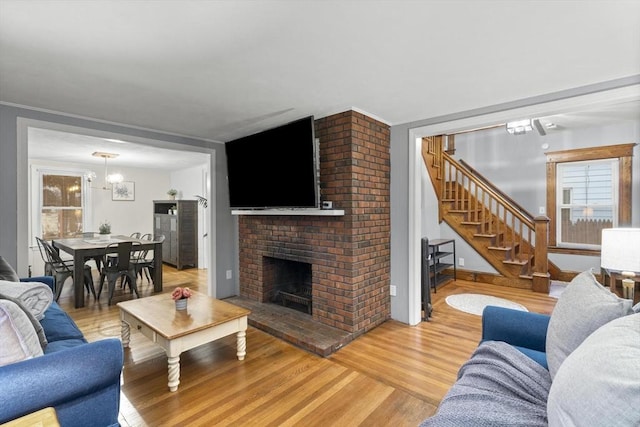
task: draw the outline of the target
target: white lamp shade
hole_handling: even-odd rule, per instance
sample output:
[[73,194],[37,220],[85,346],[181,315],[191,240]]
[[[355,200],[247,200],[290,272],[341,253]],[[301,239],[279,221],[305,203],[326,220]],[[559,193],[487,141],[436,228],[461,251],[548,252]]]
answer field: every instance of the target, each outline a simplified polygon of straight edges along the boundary
[[611,228],[602,230],[601,255],[601,267],[613,271],[624,272],[640,273],[640,228]]

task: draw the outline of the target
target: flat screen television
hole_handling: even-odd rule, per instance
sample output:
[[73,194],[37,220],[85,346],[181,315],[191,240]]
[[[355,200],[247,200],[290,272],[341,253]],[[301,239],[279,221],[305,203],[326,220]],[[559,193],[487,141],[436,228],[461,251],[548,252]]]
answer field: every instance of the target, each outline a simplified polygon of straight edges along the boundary
[[227,142],[225,146],[230,204],[231,209],[274,209],[319,208],[318,169],[317,150],[314,134],[314,120],[312,115],[268,130]]

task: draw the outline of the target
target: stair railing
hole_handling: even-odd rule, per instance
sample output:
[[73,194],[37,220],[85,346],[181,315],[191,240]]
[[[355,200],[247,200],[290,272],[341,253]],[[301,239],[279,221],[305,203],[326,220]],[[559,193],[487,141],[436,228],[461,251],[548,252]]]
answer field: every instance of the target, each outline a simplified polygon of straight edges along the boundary
[[529,276],[533,273],[530,261],[533,257],[533,249],[535,245],[535,224],[532,219],[513,206],[490,186],[463,167],[447,153],[442,153],[444,174],[442,182],[444,186],[443,191],[446,201],[453,203],[454,209],[467,211],[466,222],[476,223],[478,227],[478,234],[495,236],[493,246],[507,248],[507,259],[517,263],[523,263],[525,267],[523,274]]
[[442,202],[451,203],[453,210],[466,212],[466,222],[475,223],[478,227],[478,233],[493,237],[493,246],[507,249],[506,259],[524,266],[521,275],[534,277],[534,289],[548,287],[549,276],[548,271],[548,217],[533,217],[520,206],[504,195],[480,175],[476,175],[474,170],[459,163],[450,155],[443,150],[443,136],[423,138],[422,153],[438,198],[440,202],[440,221],[443,215]]

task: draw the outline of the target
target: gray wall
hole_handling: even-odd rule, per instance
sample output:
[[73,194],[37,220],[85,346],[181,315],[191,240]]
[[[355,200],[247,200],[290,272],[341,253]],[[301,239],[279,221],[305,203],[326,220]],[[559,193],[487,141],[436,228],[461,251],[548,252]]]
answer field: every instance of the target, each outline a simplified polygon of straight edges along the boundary
[[391,296],[391,314],[392,318],[404,323],[409,323],[409,260],[408,243],[410,238],[409,233],[408,191],[409,185],[409,125],[397,125],[390,128],[390,159],[391,189],[390,193],[391,211],[391,284],[396,286],[396,296]]
[[178,144],[205,152],[215,152],[215,165],[211,165],[211,169],[216,175],[211,177],[215,187],[215,209],[208,209],[212,224],[215,224],[215,263],[215,282],[218,288],[215,296],[220,298],[237,294],[238,286],[235,280],[226,280],[225,270],[237,271],[237,247],[234,231],[235,221],[230,214],[226,177],[226,160],[223,144],[134,128],[47,112],[5,105],[0,105],[0,201],[0,255],[7,259],[21,275],[26,275],[28,267],[27,238],[26,220],[18,220],[18,215],[27,215],[27,198],[26,162],[22,165],[18,165],[19,151],[25,152],[26,147],[18,147],[18,118],[24,118],[137,137],[158,141],[159,146]]

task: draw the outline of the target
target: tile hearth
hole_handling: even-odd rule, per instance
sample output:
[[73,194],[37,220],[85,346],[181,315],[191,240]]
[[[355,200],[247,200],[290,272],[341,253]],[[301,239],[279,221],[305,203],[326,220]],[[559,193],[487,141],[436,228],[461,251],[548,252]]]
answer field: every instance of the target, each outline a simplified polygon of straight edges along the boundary
[[350,342],[353,338],[351,333],[329,326],[313,320],[312,316],[293,309],[284,307],[271,303],[263,303],[239,296],[223,299],[228,302],[252,310],[247,321],[250,325],[308,351],[324,357],[329,356],[343,346]]

